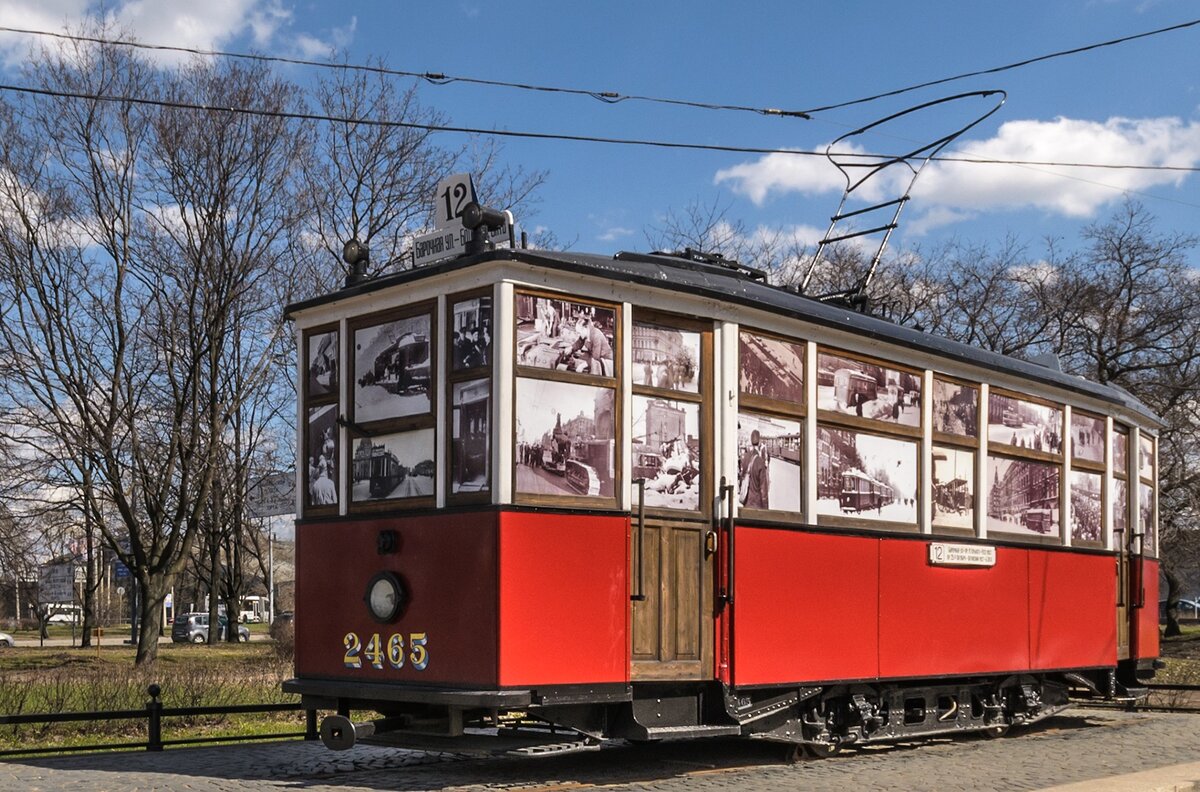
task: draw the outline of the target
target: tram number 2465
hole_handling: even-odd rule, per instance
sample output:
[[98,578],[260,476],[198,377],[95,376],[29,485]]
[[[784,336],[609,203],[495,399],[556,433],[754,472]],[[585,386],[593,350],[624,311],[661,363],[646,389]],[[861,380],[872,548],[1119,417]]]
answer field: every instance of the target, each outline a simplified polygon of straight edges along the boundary
[[429,666],[429,653],[427,649],[428,638],[426,633],[408,633],[407,640],[404,634],[395,633],[385,640],[377,633],[372,634],[364,645],[356,633],[348,632],[343,639],[345,667],[355,669],[362,668],[365,660],[369,666],[377,670],[382,670],[386,662],[392,669],[402,669],[407,661],[412,669],[422,672]]

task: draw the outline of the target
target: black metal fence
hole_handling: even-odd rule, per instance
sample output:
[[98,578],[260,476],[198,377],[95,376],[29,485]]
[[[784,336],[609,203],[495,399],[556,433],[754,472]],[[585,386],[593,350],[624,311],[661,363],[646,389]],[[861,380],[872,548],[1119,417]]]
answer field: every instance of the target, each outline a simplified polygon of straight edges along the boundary
[[162,722],[164,718],[175,717],[268,713],[298,711],[302,709],[301,702],[216,706],[178,707],[166,708],[159,699],[161,688],[153,683],[147,690],[150,699],[143,709],[117,710],[89,712],[36,713],[12,715],[0,715],[0,725],[17,725],[128,720],[146,719],[146,742],[127,742],[0,750],[0,758],[49,753],[128,749],[143,749],[147,751],[162,751],[165,746],[242,741],[254,741],[302,738],[306,740],[318,740],[316,710],[306,710],[306,729],[302,732],[186,738],[162,740]]

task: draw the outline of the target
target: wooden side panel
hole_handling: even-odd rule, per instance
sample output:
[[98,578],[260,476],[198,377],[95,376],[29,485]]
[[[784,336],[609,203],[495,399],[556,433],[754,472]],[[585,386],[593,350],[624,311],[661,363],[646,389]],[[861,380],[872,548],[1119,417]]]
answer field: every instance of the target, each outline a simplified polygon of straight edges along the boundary
[[1117,626],[1113,618],[1117,594],[1114,556],[1090,555],[1030,550],[1029,596],[1031,661],[1034,668],[1049,669],[1115,664],[1117,659]]
[[[297,568],[302,571],[296,578],[296,672],[298,677],[315,676],[367,682],[390,681],[445,685],[491,687],[497,683],[496,513],[486,512],[416,517],[392,517],[375,520],[304,524],[297,526]],[[406,611],[392,624],[379,624],[369,614],[363,600],[369,580],[379,571],[393,571],[406,582],[412,599]],[[422,671],[407,662],[397,670],[386,659],[386,644],[392,634],[400,634],[407,645],[413,633],[425,633],[429,665]],[[399,552],[379,555],[375,546],[380,530],[394,530],[399,538]],[[385,656],[377,669],[364,657],[366,644],[376,633],[384,643]],[[361,643],[358,668],[347,668],[343,640],[351,632]]]
[[[632,603],[632,660],[637,661],[652,661],[661,658],[663,649],[662,612],[662,588],[658,583],[658,571],[661,566],[661,554],[662,532],[658,526],[645,527],[643,572],[645,600]],[[631,561],[630,580],[636,580],[636,546],[630,554]]]
[[672,618],[673,638],[671,650],[671,660],[700,662],[703,652],[701,641],[702,631],[700,622],[701,610],[698,605],[703,587],[701,576],[704,569],[702,536],[699,530],[677,530],[670,531],[671,541],[670,583],[673,596]]
[[505,512],[500,515],[499,544],[499,634],[499,681],[501,686],[606,683],[627,681],[629,672],[628,614],[629,518],[600,515]]

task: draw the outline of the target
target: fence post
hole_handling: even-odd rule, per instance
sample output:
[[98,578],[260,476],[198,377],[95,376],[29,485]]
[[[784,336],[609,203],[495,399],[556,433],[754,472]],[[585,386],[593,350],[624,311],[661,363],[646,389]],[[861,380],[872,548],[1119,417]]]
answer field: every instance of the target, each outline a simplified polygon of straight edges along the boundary
[[319,739],[318,723],[317,718],[317,711],[314,709],[308,709],[306,712],[306,730],[304,739],[307,741],[313,741]]
[[161,735],[161,722],[163,705],[159,699],[161,691],[160,686],[156,684],[150,684],[147,690],[152,699],[146,705],[148,720],[148,736],[147,751],[153,752],[163,750]]

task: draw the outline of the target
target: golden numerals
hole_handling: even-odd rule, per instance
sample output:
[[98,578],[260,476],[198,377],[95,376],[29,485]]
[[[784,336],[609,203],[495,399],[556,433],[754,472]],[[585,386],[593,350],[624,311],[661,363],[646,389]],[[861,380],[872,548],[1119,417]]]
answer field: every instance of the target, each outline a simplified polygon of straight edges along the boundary
[[399,669],[404,667],[406,660],[415,671],[424,671],[429,665],[428,637],[426,632],[416,632],[408,634],[408,653],[405,652],[405,635],[398,633],[392,634],[386,641],[382,640],[380,633],[374,633],[367,640],[365,646],[355,632],[347,632],[343,639],[344,654],[343,661],[346,668],[358,669],[363,667],[364,660],[374,669],[383,670],[385,662],[392,668]]

